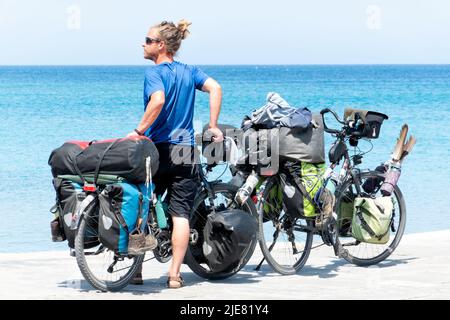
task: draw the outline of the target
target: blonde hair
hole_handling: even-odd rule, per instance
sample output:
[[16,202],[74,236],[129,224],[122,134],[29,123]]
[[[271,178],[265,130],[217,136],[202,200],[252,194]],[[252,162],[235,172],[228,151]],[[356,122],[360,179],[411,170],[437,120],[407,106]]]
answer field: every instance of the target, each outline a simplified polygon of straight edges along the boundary
[[181,41],[185,39],[190,33],[188,29],[192,23],[184,19],[179,21],[177,26],[172,22],[164,21],[154,26],[158,31],[161,40],[165,42],[167,50],[169,54],[175,55],[179,49],[181,44]]

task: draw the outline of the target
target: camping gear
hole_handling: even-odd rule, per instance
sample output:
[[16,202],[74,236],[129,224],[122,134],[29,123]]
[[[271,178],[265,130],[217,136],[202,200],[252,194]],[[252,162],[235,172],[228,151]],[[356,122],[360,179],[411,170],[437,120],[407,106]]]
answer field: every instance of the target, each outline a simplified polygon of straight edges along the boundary
[[48,163],[51,167],[53,177],[57,177],[58,175],[62,175],[66,174],[71,175],[77,175],[74,165],[75,157],[89,146],[89,142],[84,141],[72,140],[73,141],[68,141],[58,148],[53,150],[50,155]]
[[304,129],[308,127],[311,121],[311,112],[306,108],[292,108],[278,93],[270,92],[266,96],[267,103],[262,107],[253,111],[250,117],[245,118],[242,128],[245,130],[251,127],[255,129],[269,129],[279,127],[300,128]]
[[142,136],[133,136],[124,138],[90,142],[70,141],[65,143],[60,147],[52,151],[48,163],[51,167],[53,176],[64,175],[79,175],[83,180],[83,175],[88,174],[94,175],[94,181],[99,174],[108,175],[113,175],[121,177],[133,183],[140,183],[145,181],[146,175],[146,170],[145,161],[147,157],[151,157],[151,172],[154,174],[157,170],[159,162],[159,157],[157,149],[153,143],[149,138]]
[[216,212],[208,215],[206,221],[203,231],[203,253],[207,264],[212,272],[229,272],[240,265],[241,260],[246,256],[251,244],[256,239],[258,227],[257,220],[248,213],[244,211],[235,209]]

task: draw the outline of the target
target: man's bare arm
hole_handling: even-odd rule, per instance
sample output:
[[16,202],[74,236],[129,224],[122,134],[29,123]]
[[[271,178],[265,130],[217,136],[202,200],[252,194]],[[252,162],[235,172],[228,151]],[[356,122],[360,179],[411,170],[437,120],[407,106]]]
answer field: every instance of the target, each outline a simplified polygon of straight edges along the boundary
[[211,78],[208,78],[205,82],[201,90],[209,93],[210,97],[210,128],[217,127],[217,124],[222,102],[222,91],[221,87],[218,82]]
[[205,82],[201,90],[209,93],[210,97],[210,117],[209,128],[212,133],[214,137],[214,141],[219,142],[223,140],[223,135],[221,131],[217,128],[219,114],[220,112],[222,100],[222,91],[221,87],[218,82],[211,78],[208,78]]
[[[150,101],[149,101],[145,112],[139,124],[136,129],[141,133],[144,133],[153,123],[157,118],[161,111],[164,105],[165,101],[165,96],[163,91],[157,91],[151,95]],[[128,134],[130,135],[137,134],[136,132]]]

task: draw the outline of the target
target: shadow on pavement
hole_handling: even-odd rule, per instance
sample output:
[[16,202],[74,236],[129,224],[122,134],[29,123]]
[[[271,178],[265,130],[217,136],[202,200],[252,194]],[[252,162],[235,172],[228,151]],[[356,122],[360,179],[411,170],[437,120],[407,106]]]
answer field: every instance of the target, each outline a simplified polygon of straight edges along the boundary
[[332,259],[329,264],[318,266],[311,266],[307,264],[296,274],[303,276],[317,276],[320,278],[332,278],[337,276],[338,274],[338,269],[343,266],[350,263],[342,259]]
[[411,258],[397,259],[387,259],[377,264],[378,265],[370,266],[373,267],[375,266],[381,268],[385,268],[394,267],[400,265],[407,264],[411,261],[419,259],[418,257],[409,257]]
[[359,268],[379,268],[381,269],[386,268],[395,267],[399,265],[407,264],[411,261],[419,258],[414,257],[409,258],[401,259],[388,259],[379,263],[378,264],[366,267],[360,267],[350,263],[343,259],[336,258],[332,260],[328,264],[321,266],[315,266],[305,265],[300,271],[299,269],[298,275],[307,276],[317,276],[320,278],[331,278],[335,277],[339,275],[339,268],[345,266]]

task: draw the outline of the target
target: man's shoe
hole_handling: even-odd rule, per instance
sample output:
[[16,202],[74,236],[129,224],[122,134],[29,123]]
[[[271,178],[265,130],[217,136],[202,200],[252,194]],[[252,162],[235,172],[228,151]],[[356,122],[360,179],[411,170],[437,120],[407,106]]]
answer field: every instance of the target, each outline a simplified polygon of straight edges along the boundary
[[145,246],[143,250],[146,251],[152,250],[156,248],[158,243],[156,238],[154,235],[150,234],[148,234],[145,238]]
[[177,277],[168,277],[166,283],[167,287],[171,289],[176,289],[180,288],[184,286],[184,280],[181,275]]
[[134,234],[129,234],[128,250],[128,254],[133,255],[140,255],[144,253],[141,249],[145,247],[145,235],[142,233],[136,233]]
[[143,233],[137,233],[135,234],[130,234],[129,236],[128,253],[131,255],[141,255],[145,253],[147,251],[155,249],[157,246],[157,240],[152,234],[148,234],[147,236]]

